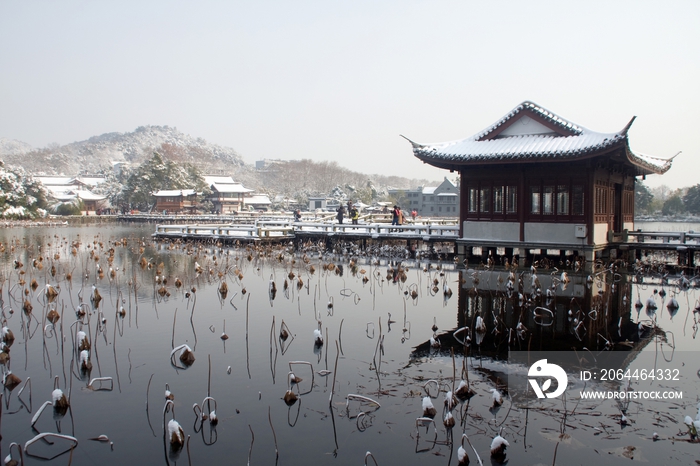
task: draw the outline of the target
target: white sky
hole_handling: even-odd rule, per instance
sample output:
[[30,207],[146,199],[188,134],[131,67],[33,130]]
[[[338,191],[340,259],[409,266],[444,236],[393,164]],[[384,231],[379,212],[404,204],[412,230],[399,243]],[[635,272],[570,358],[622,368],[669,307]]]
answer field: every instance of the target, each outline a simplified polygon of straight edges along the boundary
[[682,150],[667,175],[647,177],[648,186],[684,187],[699,183],[700,41],[700,3],[696,1],[485,1],[340,0],[220,1],[130,0],[108,1],[0,0],[0,137],[21,140],[39,148],[53,142],[64,144],[108,132],[129,132],[142,125],[170,125],[189,135],[238,150],[249,163],[262,158],[333,160],[356,171],[439,180],[451,174],[418,162],[402,134],[424,144],[465,138],[479,132],[525,100],[530,100],[580,125],[601,132],[619,131],[634,114],[638,117],[629,134],[633,150],[665,159]]

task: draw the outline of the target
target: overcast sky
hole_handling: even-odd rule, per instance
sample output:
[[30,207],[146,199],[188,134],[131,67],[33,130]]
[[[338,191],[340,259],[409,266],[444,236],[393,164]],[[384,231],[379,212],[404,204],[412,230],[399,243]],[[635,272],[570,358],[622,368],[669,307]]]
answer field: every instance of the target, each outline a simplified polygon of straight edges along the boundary
[[215,144],[234,148],[250,163],[263,158],[331,160],[356,171],[439,180],[451,174],[418,162],[402,134],[424,144],[465,138],[483,130],[524,100],[530,100],[584,127],[601,132],[616,132],[636,115],[629,137],[633,150],[665,159],[682,150],[667,175],[647,177],[648,186],[684,187],[699,184],[700,32],[700,1],[456,1],[298,0],[266,1],[162,0],[76,1],[0,0],[0,136],[42,147],[50,143],[65,144],[108,132],[129,132],[142,125],[167,125]]

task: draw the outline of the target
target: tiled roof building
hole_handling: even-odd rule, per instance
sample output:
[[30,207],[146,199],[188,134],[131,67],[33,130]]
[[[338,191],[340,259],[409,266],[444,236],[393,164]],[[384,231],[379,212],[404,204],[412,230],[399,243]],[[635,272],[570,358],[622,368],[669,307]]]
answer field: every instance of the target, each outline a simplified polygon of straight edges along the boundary
[[634,177],[665,173],[671,167],[671,161],[645,155],[632,151],[629,145],[628,132],[634,118],[619,131],[611,133],[595,132],[567,120],[532,102],[525,101],[483,131],[465,139],[443,143],[421,144],[411,141],[414,155],[425,163],[460,173],[460,203],[461,239],[457,244],[514,249],[514,254],[522,254],[527,248],[574,250],[590,259],[609,242],[610,233],[634,229]]

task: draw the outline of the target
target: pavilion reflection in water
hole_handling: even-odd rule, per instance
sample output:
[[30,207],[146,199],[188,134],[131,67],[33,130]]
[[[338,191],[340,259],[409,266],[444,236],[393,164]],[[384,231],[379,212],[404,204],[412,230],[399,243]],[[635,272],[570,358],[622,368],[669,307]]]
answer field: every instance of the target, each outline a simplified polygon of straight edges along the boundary
[[[570,273],[565,277],[557,270],[529,270],[512,272],[505,270],[470,270],[460,271],[460,284],[458,298],[457,326],[452,330],[437,333],[433,336],[440,346],[433,345],[428,341],[416,347],[414,355],[419,357],[430,352],[448,354],[453,347],[456,353],[507,360],[509,351],[593,351],[612,350],[628,352],[640,350],[649,340],[652,329],[651,321],[644,321],[645,313],[639,313],[632,301],[630,276],[609,269],[595,274]],[[485,330],[477,331],[479,317],[484,322]]]

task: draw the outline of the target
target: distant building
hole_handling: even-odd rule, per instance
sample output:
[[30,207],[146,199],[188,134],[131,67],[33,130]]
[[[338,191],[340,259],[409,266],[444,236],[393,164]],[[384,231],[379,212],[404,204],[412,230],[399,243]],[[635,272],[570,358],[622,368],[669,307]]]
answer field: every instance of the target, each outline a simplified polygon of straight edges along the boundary
[[614,234],[634,229],[634,194],[636,177],[664,173],[671,167],[671,161],[634,153],[629,147],[628,132],[634,118],[622,130],[612,133],[601,133],[589,130],[563,118],[529,101],[525,101],[483,131],[463,140],[427,145],[412,142],[414,156],[428,164],[460,173],[460,210],[461,239],[457,241],[458,247],[476,246],[509,250],[521,256],[529,249],[576,251],[589,261],[612,241]]
[[309,203],[308,208],[309,211],[315,211],[316,209],[327,210],[327,198],[324,196],[309,196],[308,199]]
[[278,159],[262,159],[264,160],[259,160],[255,162],[255,166],[256,170],[266,170],[273,166],[281,165],[286,163],[286,161]]
[[445,177],[443,182],[438,187],[419,187],[415,189],[400,190],[396,189],[388,189],[390,195],[398,199],[403,197],[405,201],[400,207],[405,211],[409,212],[415,209],[419,216],[426,217],[457,217],[459,213],[460,192],[458,187]]
[[243,211],[244,204],[244,200],[248,194],[254,190],[246,188],[240,183],[234,182],[230,176],[221,176],[205,175],[204,179],[206,183],[212,191],[212,195],[208,199],[213,203],[215,212],[222,214],[228,214]]
[[180,214],[192,214],[196,212],[197,208],[197,192],[193,189],[184,189],[180,190],[160,190],[152,194],[156,199],[154,210],[159,213]]
[[54,176],[35,176],[34,179],[40,181],[47,191],[49,198],[64,203],[74,203],[81,206],[82,213],[86,215],[95,214],[100,211],[109,207],[109,202],[106,197],[102,195],[94,194],[91,190],[106,180],[103,175],[80,175],[76,177]]
[[269,211],[271,206],[271,202],[270,198],[266,195],[252,195],[244,198],[244,204],[249,210],[264,211]]

